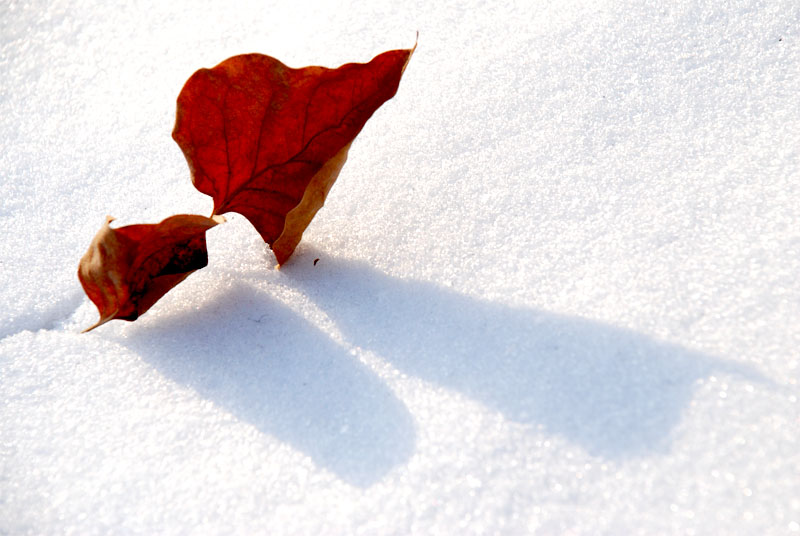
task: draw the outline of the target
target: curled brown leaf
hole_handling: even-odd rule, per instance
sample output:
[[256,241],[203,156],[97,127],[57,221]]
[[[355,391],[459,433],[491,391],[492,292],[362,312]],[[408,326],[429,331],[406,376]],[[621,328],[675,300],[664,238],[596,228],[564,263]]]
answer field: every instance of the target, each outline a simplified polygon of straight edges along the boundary
[[113,319],[134,320],[143,314],[165,294],[195,270],[205,267],[208,261],[205,232],[225,219],[219,217],[209,218],[197,215],[174,215],[157,224],[143,224],[126,226],[115,229],[109,225],[114,219],[109,216],[94,238],[79,264],[78,277],[87,295],[97,307],[100,315],[98,322],[84,331],[89,331]]

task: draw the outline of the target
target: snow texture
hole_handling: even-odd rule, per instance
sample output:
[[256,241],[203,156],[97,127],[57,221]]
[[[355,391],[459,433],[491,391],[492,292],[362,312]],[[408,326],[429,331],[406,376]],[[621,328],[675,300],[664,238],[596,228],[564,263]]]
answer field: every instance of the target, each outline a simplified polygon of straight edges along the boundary
[[[38,1],[0,5],[0,224],[0,533],[5,534],[733,534],[774,535],[800,532],[800,99],[800,4],[795,0],[615,2],[577,0],[530,2],[156,2]],[[420,41],[396,96],[375,114],[354,144],[342,174],[292,260],[281,271],[253,228],[238,214],[209,232],[210,265],[187,279],[135,323],[115,321],[82,335],[98,314],[77,283],[76,264],[108,213],[120,224],[156,222],[174,213],[210,213],[211,200],[193,189],[184,157],[170,138],[177,94],[190,73],[239,53],[262,51],[295,66],[366,61],[386,49],[412,47],[417,29]]]

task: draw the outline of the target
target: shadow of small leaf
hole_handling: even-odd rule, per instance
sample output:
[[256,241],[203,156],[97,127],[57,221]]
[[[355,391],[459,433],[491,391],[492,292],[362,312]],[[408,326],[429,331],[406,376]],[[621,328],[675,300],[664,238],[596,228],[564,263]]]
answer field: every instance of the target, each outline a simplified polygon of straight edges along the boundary
[[329,470],[350,484],[365,487],[375,483],[393,467],[406,461],[414,451],[415,427],[409,411],[380,378],[314,326],[256,289],[244,284],[238,284],[216,298],[205,309],[166,316],[133,331],[123,342],[170,379],[194,389],[200,395],[224,408],[236,417],[281,440],[307,455],[319,466]]

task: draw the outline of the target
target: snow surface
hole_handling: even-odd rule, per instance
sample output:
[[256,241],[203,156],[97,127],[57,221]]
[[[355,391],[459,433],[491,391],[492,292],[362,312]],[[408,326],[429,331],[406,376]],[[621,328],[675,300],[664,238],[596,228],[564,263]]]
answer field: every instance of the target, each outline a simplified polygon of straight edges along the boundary
[[[96,0],[5,2],[0,5],[0,223],[0,534],[247,534],[785,534],[800,531],[800,98],[800,5],[797,1],[523,2],[138,2],[116,7]],[[279,271],[253,228],[239,215],[209,232],[210,265],[185,281],[135,323],[115,321],[87,334],[78,334],[98,316],[75,277],[77,262],[108,213],[120,223],[155,222],[177,212],[210,213],[211,201],[193,189],[184,157],[170,137],[177,94],[190,73],[238,53],[262,51],[295,66],[366,61],[386,49],[411,47],[418,29],[420,42],[396,96],[375,114],[352,147],[348,163],[293,259]]]

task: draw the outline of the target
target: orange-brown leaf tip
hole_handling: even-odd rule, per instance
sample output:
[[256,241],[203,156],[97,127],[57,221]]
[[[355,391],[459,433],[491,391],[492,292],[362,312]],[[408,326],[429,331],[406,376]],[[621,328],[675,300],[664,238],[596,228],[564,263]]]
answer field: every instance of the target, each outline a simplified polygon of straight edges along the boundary
[[94,324],[91,326],[81,331],[81,333],[85,333],[89,332],[111,320],[115,318],[113,317],[115,316],[111,315],[104,318],[102,317]]
[[418,45],[419,37],[419,32],[417,29],[416,34],[414,46],[410,49],[409,50],[408,59],[406,60],[406,64],[404,65],[403,70],[405,70],[405,66],[407,65],[416,49]]
[[365,64],[350,63],[334,69],[313,66],[294,70],[268,55],[252,54],[231,57],[213,68],[197,70],[187,81],[178,97],[174,138],[186,157],[195,187],[213,198],[215,215],[233,211],[244,215],[273,249],[279,264],[283,264],[291,255],[313,217],[322,205],[347,156],[347,149],[373,113],[396,93],[403,71],[412,53],[412,49],[383,52]]
[[348,151],[351,144],[347,143],[337,154],[327,161],[311,179],[300,202],[290,211],[286,214],[283,232],[278,237],[271,246],[279,264],[284,264],[292,254],[299,243],[305,230],[319,209],[323,206],[328,193],[338,176],[347,158]]
[[205,232],[219,223],[216,219],[195,215],[175,215],[157,224],[132,225],[114,229],[109,225],[113,218],[109,217],[93,239],[88,250],[79,263],[78,277],[88,297],[97,306],[100,316],[98,322],[84,331],[89,331],[113,319],[134,320],[143,314],[167,292],[194,271],[208,265]]

